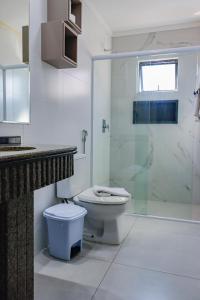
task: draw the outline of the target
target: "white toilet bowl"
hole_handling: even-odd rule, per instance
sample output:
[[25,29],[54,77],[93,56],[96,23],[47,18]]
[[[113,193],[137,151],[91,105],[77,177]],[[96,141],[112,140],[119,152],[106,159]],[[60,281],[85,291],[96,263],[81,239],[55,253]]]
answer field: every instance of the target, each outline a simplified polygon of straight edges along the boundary
[[131,198],[125,197],[118,197],[114,196],[104,197],[98,197],[93,193],[93,189],[89,188],[74,198],[74,202],[78,205],[82,206],[86,209],[88,213],[85,220],[85,233],[84,235],[85,239],[96,242],[111,244],[120,244],[127,234],[124,214],[126,209],[126,206],[130,199]]
[[85,219],[85,232],[84,237],[91,241],[110,244],[120,244],[127,234],[128,233],[127,222],[124,212],[125,212],[127,203],[129,202],[130,198],[126,197],[119,197],[115,196],[103,197],[96,196],[92,188],[86,189],[88,185],[87,180],[87,176],[85,176],[85,171],[87,168],[87,162],[86,155],[81,154],[77,154],[74,158],[74,175],[71,177],[61,181],[57,183],[57,197],[60,198],[70,200],[68,199],[73,199],[76,204],[81,206],[87,209],[88,213]]

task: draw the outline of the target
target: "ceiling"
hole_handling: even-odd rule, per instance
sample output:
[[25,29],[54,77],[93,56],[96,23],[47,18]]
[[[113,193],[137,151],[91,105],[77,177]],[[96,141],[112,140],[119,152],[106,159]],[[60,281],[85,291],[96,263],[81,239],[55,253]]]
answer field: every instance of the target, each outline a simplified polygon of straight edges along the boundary
[[[192,23],[200,21],[200,0],[170,0],[166,1],[162,0],[91,0],[94,7],[102,17],[112,31],[114,35],[129,31],[144,29],[148,29],[151,27],[159,27],[163,26],[183,24],[187,23]],[[199,16],[194,14],[199,11]]]
[[29,21],[29,1],[27,0],[0,0],[0,21],[10,26],[14,29],[18,31],[22,29],[20,28],[25,25],[28,25]]

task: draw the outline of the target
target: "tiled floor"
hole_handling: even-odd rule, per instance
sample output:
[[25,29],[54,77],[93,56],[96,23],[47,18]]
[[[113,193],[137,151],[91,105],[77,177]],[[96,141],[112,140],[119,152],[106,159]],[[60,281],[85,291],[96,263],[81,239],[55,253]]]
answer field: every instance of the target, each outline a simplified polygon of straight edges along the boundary
[[70,262],[66,263],[49,257],[46,251],[38,255],[35,259],[35,300],[149,300],[200,300],[200,224],[194,224],[154,219],[129,217],[127,221],[130,225],[130,230],[127,237],[121,246],[112,246],[89,243],[85,243],[83,252]]
[[191,201],[190,203],[186,203],[173,201],[169,202],[168,201],[150,200],[135,200],[134,202],[133,198],[131,202],[129,202],[128,210],[131,214],[132,213],[143,215],[158,216],[166,218],[172,218],[186,220],[200,221],[200,204],[196,204]]

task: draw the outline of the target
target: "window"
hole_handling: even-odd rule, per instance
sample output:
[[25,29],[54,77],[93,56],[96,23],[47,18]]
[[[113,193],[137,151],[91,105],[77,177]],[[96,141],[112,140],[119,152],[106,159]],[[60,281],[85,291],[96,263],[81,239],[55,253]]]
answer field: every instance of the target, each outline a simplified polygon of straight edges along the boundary
[[178,59],[171,59],[167,60],[160,60],[144,61],[139,63],[140,88],[140,91],[167,91],[176,90],[178,85],[177,83],[178,71]]
[[30,104],[29,90],[29,69],[27,65],[23,64],[17,65],[4,67],[0,68],[0,121],[25,123],[29,123],[29,112],[30,114],[29,108]]
[[178,122],[178,100],[157,100],[155,101],[134,101],[133,104],[133,124],[177,124]]

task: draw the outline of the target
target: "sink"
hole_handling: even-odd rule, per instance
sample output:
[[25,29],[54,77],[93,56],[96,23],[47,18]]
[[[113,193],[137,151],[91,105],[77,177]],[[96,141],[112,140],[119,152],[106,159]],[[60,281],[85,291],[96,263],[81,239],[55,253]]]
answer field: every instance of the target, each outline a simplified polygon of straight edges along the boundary
[[15,151],[27,151],[34,150],[37,148],[33,147],[19,146],[0,146],[0,152],[4,152]]

